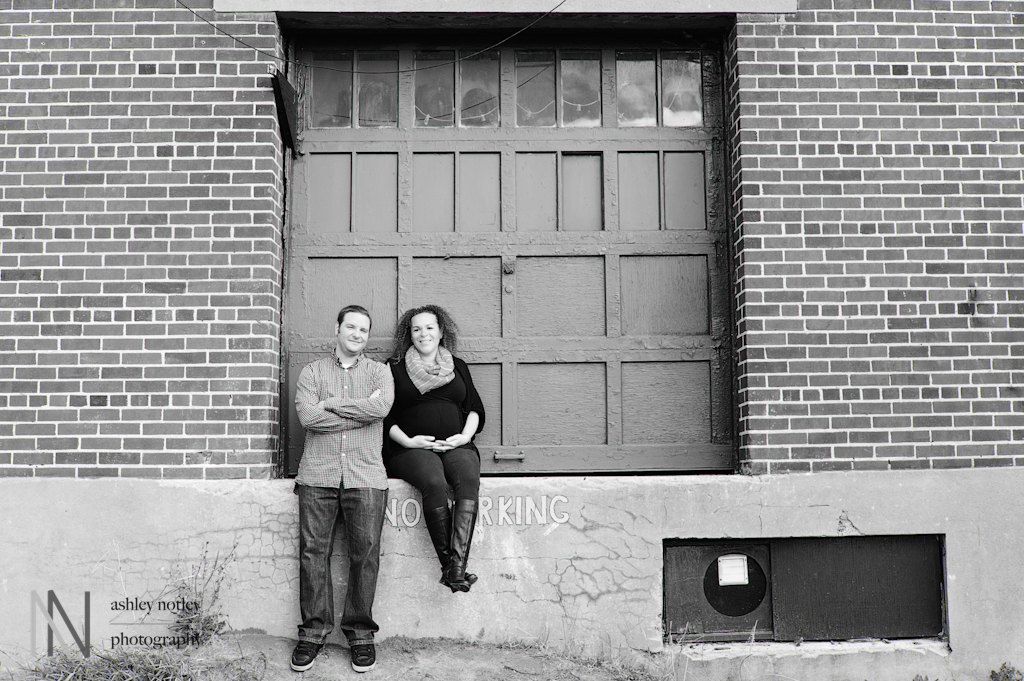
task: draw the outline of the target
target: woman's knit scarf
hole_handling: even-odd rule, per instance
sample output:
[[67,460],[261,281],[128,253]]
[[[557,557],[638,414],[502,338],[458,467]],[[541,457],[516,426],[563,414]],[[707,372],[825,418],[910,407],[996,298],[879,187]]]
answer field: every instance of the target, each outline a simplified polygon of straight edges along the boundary
[[421,357],[414,347],[410,346],[405,355],[407,373],[420,394],[424,394],[429,391],[447,384],[454,379],[454,360],[452,354],[442,346],[438,346],[437,359],[438,365],[428,365]]

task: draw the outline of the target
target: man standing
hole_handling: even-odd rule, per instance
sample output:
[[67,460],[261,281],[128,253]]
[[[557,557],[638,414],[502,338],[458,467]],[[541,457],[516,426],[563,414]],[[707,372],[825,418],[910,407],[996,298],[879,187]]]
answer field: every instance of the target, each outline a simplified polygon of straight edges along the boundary
[[304,366],[297,383],[296,410],[307,435],[296,481],[296,492],[299,497],[300,542],[300,609],[302,622],[298,630],[299,642],[290,658],[293,671],[309,670],[334,626],[334,603],[330,564],[336,519],[343,524],[350,560],[344,611],[339,626],[348,640],[353,670],[366,673],[376,665],[374,634],[379,628],[371,617],[379,565],[380,541],[387,495],[387,478],[381,455],[382,441],[382,419],[389,413],[394,397],[393,379],[388,367],[363,355],[372,323],[367,309],[352,305],[339,311],[336,326],[336,345],[333,354]]

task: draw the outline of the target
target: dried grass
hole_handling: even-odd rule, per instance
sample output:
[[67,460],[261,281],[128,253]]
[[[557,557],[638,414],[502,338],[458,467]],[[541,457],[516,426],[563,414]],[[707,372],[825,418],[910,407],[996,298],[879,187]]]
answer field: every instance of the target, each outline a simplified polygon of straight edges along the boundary
[[177,648],[117,648],[100,652],[93,651],[89,659],[57,649],[52,656],[42,658],[26,671],[25,678],[34,681],[262,681],[268,665],[264,653],[247,656],[235,654],[223,645]]
[[175,621],[168,627],[173,633],[186,638],[189,642],[205,645],[222,632],[227,623],[221,608],[220,592],[225,580],[228,568],[235,558],[235,547],[225,556],[218,555],[210,557],[209,543],[205,544],[197,565],[179,575],[173,584],[172,594],[191,606],[176,613]]

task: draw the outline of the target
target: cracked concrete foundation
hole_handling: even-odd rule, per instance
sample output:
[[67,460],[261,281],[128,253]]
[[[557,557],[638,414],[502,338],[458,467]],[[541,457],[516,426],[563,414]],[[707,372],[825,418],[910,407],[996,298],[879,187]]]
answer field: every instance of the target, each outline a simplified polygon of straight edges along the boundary
[[[657,652],[673,657],[677,679],[842,678],[905,681],[919,674],[931,678],[982,678],[1005,661],[1024,667],[1024,610],[1019,583],[1023,469],[838,473],[760,477],[708,476],[485,478],[470,567],[481,579],[470,594],[454,595],[437,583],[439,573],[414,490],[393,479],[383,543],[382,571],[375,610],[381,636],[458,637],[498,642],[516,639],[601,654],[623,649]],[[82,634],[88,616],[92,646],[107,647],[119,636],[162,636],[173,617],[176,581],[205,566],[224,565],[223,609],[230,627],[294,637],[298,618],[297,503],[289,480],[203,482],[28,479],[0,483],[0,544],[3,548],[0,597],[0,668],[45,650],[47,593],[53,591],[73,627],[52,615],[56,634],[73,646],[72,633]],[[845,536],[860,534],[945,534],[948,641],[664,645],[662,632],[663,540],[671,539]],[[344,582],[344,555],[333,564],[337,583]]]

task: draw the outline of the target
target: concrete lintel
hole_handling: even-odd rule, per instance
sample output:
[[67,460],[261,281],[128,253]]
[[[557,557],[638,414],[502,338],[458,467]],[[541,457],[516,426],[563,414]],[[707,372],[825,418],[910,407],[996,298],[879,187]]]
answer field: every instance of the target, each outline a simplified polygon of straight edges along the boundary
[[[219,12],[331,12],[384,14],[395,13],[548,13],[557,3],[553,0],[521,0],[512,4],[506,0],[214,0],[214,9]],[[798,0],[568,0],[554,12],[560,14],[589,13],[663,13],[667,14],[726,13],[743,13],[764,14],[797,12]]]

